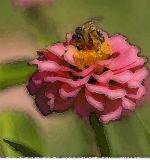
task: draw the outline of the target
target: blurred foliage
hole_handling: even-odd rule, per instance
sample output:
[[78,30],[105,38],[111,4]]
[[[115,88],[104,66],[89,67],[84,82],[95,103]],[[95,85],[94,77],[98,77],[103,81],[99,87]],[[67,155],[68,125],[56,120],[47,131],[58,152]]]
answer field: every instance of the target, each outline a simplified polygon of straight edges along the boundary
[[10,86],[18,84],[22,84],[26,82],[33,73],[34,71],[35,73],[36,68],[33,64],[32,66],[28,64],[30,62],[28,61],[16,61],[18,62],[14,62],[2,64],[0,66],[0,89],[3,89]]
[[[142,111],[140,111],[137,109],[136,113],[132,113],[128,116],[122,119],[121,121],[117,121],[113,122],[106,126],[107,132],[108,137],[110,146],[112,152],[112,156],[121,156],[126,157],[124,156],[131,157],[146,157],[150,156],[150,127],[148,126],[150,122],[150,120],[146,121],[147,120],[143,120],[143,117],[146,117],[146,113],[149,118],[150,111],[149,105],[145,106],[141,106],[143,111],[142,112],[145,113],[144,116],[136,116]],[[147,114],[147,107],[148,109],[149,110]],[[141,122],[142,119],[142,123]]]
[[3,142],[7,144],[11,147],[16,151],[19,152],[22,156],[27,157],[44,157],[32,149],[24,145],[17,143],[16,142],[5,139],[3,139]]
[[0,140],[1,138],[0,145],[1,147],[4,155],[8,157],[20,157],[21,155],[20,153],[13,150],[6,144],[1,140],[4,139],[8,139],[27,146],[34,149],[35,150],[40,154],[43,154],[44,156],[45,151],[44,147],[44,143],[43,139],[41,135],[40,129],[31,118],[22,113],[12,112],[6,112],[0,114]]
[[[142,51],[142,54],[150,58],[150,47],[149,43],[150,39],[150,30],[149,32],[150,24],[149,16],[150,8],[150,0],[128,0],[124,1],[118,0],[63,0],[59,0],[51,7],[42,8],[42,12],[57,26],[57,31],[60,37],[59,41],[64,39],[66,32],[72,31],[76,26],[81,25],[88,19],[99,15],[104,17],[103,21],[99,23],[102,28],[111,34],[120,33],[127,36],[130,42],[140,47]],[[18,117],[18,114],[7,113],[1,116],[0,117],[0,133],[3,138],[8,138],[23,143],[48,156],[91,156],[98,152],[90,148],[96,144],[93,134],[90,127],[84,125],[79,119],[75,118],[73,114],[70,112],[68,113],[54,115],[49,117],[49,124],[44,126],[45,134],[39,134],[47,140],[40,140],[35,131],[35,125],[32,125],[32,121],[22,115]],[[138,109],[133,113],[121,120],[110,123],[106,127],[109,144],[112,152],[112,156],[150,156],[150,121],[149,117],[150,113],[149,101],[145,104],[140,105]],[[53,34],[49,33],[50,40],[41,38],[45,37],[41,35],[44,33],[39,33],[39,29],[28,20],[27,15],[14,8],[11,4],[9,0],[1,0],[0,19],[0,34],[9,37],[16,34],[26,35],[40,45],[39,48],[49,44],[54,38],[57,42],[57,37]],[[1,88],[20,83],[25,83],[29,76],[34,70],[27,66],[27,64],[20,62],[17,67],[13,64],[0,66],[0,86]],[[0,156],[20,156],[4,144],[0,143]],[[40,143],[46,143],[46,148],[44,153],[40,147],[44,145]],[[37,142],[34,141],[38,138]],[[149,62],[147,66],[150,66]],[[38,131],[42,131],[39,128]]]
[[68,112],[52,114],[48,117],[49,119],[48,123],[44,126],[43,127],[45,131],[46,134],[45,139],[46,137],[47,147],[46,147],[49,151],[48,156],[67,157],[87,157],[98,156],[100,155],[97,147],[96,144],[95,138],[92,131],[91,127],[80,119],[73,113],[70,111],[66,111]]
[[[45,157],[51,157],[55,156],[60,157],[72,156],[76,157],[83,156],[94,156],[98,155],[98,151],[95,144],[95,139],[92,132],[91,133],[91,129],[87,124],[87,126],[71,112],[62,114],[53,114],[49,119],[48,123],[43,126],[36,124],[33,119],[28,116],[24,114],[19,112],[5,112],[0,114],[0,149],[1,147],[0,157],[6,156],[9,157],[19,157],[23,155],[18,152],[7,144],[5,144],[1,139],[6,139],[19,144],[26,147],[30,148],[35,151],[40,155],[42,155]],[[28,154],[30,153],[25,153]]]

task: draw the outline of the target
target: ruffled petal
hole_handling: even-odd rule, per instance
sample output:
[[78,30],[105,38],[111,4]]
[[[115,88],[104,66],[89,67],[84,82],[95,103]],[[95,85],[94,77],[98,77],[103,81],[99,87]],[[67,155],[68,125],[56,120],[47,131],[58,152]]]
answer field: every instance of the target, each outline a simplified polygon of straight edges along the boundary
[[118,119],[121,117],[122,107],[117,108],[115,111],[108,113],[110,114],[102,115],[100,116],[100,120],[105,124],[109,122],[110,121]]
[[145,79],[147,78],[148,74],[148,69],[147,71],[146,67],[144,67],[140,69],[135,71],[134,74],[134,78],[133,79],[139,82],[141,82]]
[[148,74],[148,71],[146,67],[142,67],[139,69],[135,70],[134,74],[133,72],[133,77],[128,83],[128,87],[131,88],[140,88],[141,86],[142,81],[143,81],[147,78]]
[[49,93],[46,95],[49,100],[48,101],[48,105],[50,106],[50,110],[53,111],[54,111],[55,103],[54,105],[55,99],[55,95],[53,93]]
[[86,88],[91,92],[98,93],[99,94],[103,94],[107,96],[108,97],[113,100],[114,99],[116,99],[124,97],[126,93],[127,92],[123,89],[117,88],[119,89],[114,89],[112,90],[107,87],[98,85],[86,84]]
[[122,105],[124,109],[133,110],[134,109],[136,104],[132,101],[129,99],[124,97],[123,99],[122,97]]
[[146,93],[145,87],[141,85],[141,87],[137,89],[136,95],[135,93],[130,93],[132,92],[128,93],[127,92],[127,96],[131,98],[137,99],[137,100],[141,98],[143,95],[144,97],[145,91]]
[[93,107],[87,102],[84,92],[80,92],[76,98],[75,97],[74,104],[74,109],[77,114],[81,117],[85,119],[87,119],[90,115]]
[[113,70],[117,70],[125,67],[135,62],[136,62],[136,61],[138,57],[137,55],[139,51],[135,46],[129,44],[126,40],[126,38],[120,35],[115,35],[117,36],[113,36],[109,39],[109,43],[114,54],[115,53],[119,53],[119,55],[111,61],[111,62],[108,66],[109,69]]
[[113,75],[112,80],[113,80],[120,83],[125,83],[129,81],[131,78],[132,80],[133,74],[132,72],[127,70],[128,71],[126,71],[116,74]]
[[76,64],[75,65],[74,55],[77,54],[78,54],[78,53],[77,49],[73,46],[72,47],[71,45],[67,47],[67,50],[64,55],[64,59],[70,64],[75,66]]
[[58,72],[56,71],[60,70],[61,66],[55,62],[53,61],[47,60],[49,61],[43,61],[35,60],[31,63],[38,65],[38,70],[41,72],[45,71],[52,72]]
[[77,96],[77,95],[81,89],[82,88],[74,88],[70,86],[67,84],[63,84],[61,87],[60,91],[59,89],[60,96],[64,98],[73,97]]
[[61,77],[57,77],[53,76],[49,77],[49,76],[45,78],[45,82],[51,82],[60,81],[66,83],[68,83],[70,86],[75,87],[79,87],[87,83],[90,77],[90,76],[91,75],[85,77],[85,78],[77,80],[76,81],[68,78]]
[[62,58],[63,57],[60,57],[51,52],[47,50],[44,52],[43,58],[44,57],[45,58],[44,61],[49,60],[49,61],[53,61],[60,65],[66,65],[65,59],[64,61]]
[[87,90],[86,93],[86,98],[89,104],[91,105],[96,109],[100,111],[103,111],[104,109],[104,100],[105,100],[103,95],[91,93]]
[[71,39],[72,41],[72,35],[74,35],[70,32],[71,33],[67,33],[66,36],[66,41],[69,46]]
[[122,109],[121,103],[121,99],[115,100],[113,100],[113,101],[106,98],[105,103],[106,101],[105,105],[105,109],[103,113],[101,113],[100,117],[99,117],[102,122],[106,124],[107,123],[110,121],[118,119],[121,117]]
[[66,49],[63,44],[64,43],[59,43],[52,45],[48,47],[48,50],[59,57],[60,57],[64,54]]
[[36,92],[40,89],[41,85],[36,84],[31,80],[29,80],[29,81],[26,87],[27,87],[27,89],[30,95],[32,95],[32,96],[36,94]]
[[55,109],[54,110],[58,112],[63,112],[67,110],[72,107],[73,107],[73,100],[75,99],[71,98],[63,99],[60,95],[59,97],[59,93],[55,95]]
[[35,97],[35,103],[39,111],[45,116],[49,114],[50,112],[51,114],[50,106],[48,104],[48,97],[46,97],[45,92],[45,87],[42,87],[41,89],[36,92]]
[[113,74],[113,72],[109,70],[110,71],[107,71],[99,75],[93,74],[93,77],[99,82],[106,83],[112,78]]
[[60,82],[55,82],[50,84],[48,85],[50,86],[47,86],[45,91],[45,95],[48,99],[48,104],[51,111],[55,111],[59,112],[64,111],[71,107],[73,104],[73,99],[67,98],[65,99],[60,96],[59,91],[62,85]]

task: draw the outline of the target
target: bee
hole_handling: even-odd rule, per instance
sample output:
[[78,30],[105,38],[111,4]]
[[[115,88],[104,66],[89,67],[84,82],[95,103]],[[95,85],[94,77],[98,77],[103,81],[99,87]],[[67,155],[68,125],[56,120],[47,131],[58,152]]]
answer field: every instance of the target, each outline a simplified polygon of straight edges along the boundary
[[76,27],[75,32],[72,37],[73,41],[73,43],[79,50],[84,49],[95,49],[95,50],[99,48],[104,40],[104,38],[101,30],[97,28],[96,23],[95,25],[96,21],[102,20],[102,17],[95,17],[86,22],[80,27]]

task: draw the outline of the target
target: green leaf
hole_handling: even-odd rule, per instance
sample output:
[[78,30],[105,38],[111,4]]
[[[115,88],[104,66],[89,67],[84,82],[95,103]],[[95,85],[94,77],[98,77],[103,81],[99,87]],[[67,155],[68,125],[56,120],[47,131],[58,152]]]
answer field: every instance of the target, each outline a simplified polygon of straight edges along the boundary
[[44,123],[44,127],[43,127],[46,133],[45,140],[46,138],[47,148],[47,156],[53,157],[90,157],[97,156],[101,155],[96,144],[96,140],[94,136],[93,131],[89,123],[84,123],[82,119],[79,118],[76,114],[71,111],[68,111],[64,113],[59,113],[53,114],[48,117],[47,118],[47,123]]
[[35,73],[36,67],[33,65],[29,65],[28,62],[30,61],[25,60],[27,61],[18,61],[5,64],[0,64],[0,89],[4,89],[5,88],[13,85],[22,84],[26,82],[32,74],[34,71]]
[[0,143],[0,157],[5,157],[5,155],[2,145]]
[[144,129],[145,129],[145,131],[147,134],[150,140],[150,108],[149,104],[150,102],[149,102],[147,103],[146,103],[139,107],[136,111],[136,115]]
[[15,150],[21,153],[23,156],[28,157],[42,157],[42,156],[32,149],[28,147],[21,144],[19,144],[15,142],[5,139],[3,139],[4,142],[8,144]]
[[[42,137],[43,133],[41,130],[41,128],[36,125],[32,118],[31,118],[25,114],[18,112],[11,111],[7,112],[4,112],[0,114],[0,138],[3,139],[8,139],[16,143],[25,145],[26,147],[31,148],[36,151],[41,155],[45,155],[45,145],[44,141]],[[4,143],[0,141],[0,145],[2,148],[6,157],[18,157],[23,156],[18,152],[14,151],[11,147]]]
[[92,114],[90,118],[90,123],[95,133],[96,138],[97,142],[98,147],[99,145],[100,152],[102,157],[109,157],[110,155],[110,150],[108,142],[106,135],[104,126],[100,122],[97,118],[95,114]]
[[[149,113],[144,112],[143,117],[147,117],[147,122],[139,115],[137,117],[137,112],[140,114],[140,110],[137,109],[137,111],[132,113],[130,114],[129,115],[129,116],[122,118],[122,120],[115,121],[111,123],[106,126],[109,143],[111,147],[112,151],[112,156],[125,156],[136,157],[140,156],[141,157],[150,156],[150,133],[149,135],[150,127],[146,124],[148,123],[150,123],[150,119],[148,120],[149,115],[150,111]],[[149,108],[149,106],[146,107],[143,106],[143,110],[147,111],[147,107]]]

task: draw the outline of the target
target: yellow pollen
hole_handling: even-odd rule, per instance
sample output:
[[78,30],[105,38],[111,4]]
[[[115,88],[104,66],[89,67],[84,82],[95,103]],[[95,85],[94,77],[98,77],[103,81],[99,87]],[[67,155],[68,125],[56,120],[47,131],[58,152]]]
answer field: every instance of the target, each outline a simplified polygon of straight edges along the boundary
[[109,58],[112,54],[112,52],[109,44],[107,43],[109,42],[104,41],[106,42],[103,42],[97,51],[93,49],[91,50],[81,50],[77,52],[74,56],[76,62],[79,68],[82,69],[89,66],[93,64],[97,61],[99,60],[103,60]]

